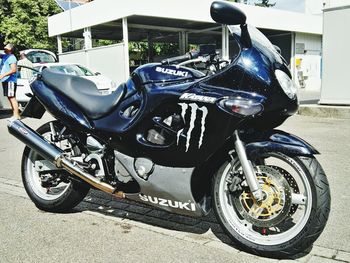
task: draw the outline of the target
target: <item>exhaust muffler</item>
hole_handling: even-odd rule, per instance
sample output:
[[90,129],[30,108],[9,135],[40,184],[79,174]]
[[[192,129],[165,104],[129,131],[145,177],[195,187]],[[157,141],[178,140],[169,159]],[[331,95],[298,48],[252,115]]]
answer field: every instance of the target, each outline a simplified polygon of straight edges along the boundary
[[57,168],[61,168],[67,171],[71,174],[78,177],[94,187],[100,190],[113,195],[120,198],[124,198],[125,196],[123,192],[118,191],[113,187],[106,183],[102,182],[98,179],[85,171],[75,163],[66,158],[63,151],[55,145],[48,141],[44,139],[41,135],[36,132],[19,120],[15,119],[10,119],[8,122],[8,130],[10,134],[11,134],[35,151],[44,158],[53,163]]

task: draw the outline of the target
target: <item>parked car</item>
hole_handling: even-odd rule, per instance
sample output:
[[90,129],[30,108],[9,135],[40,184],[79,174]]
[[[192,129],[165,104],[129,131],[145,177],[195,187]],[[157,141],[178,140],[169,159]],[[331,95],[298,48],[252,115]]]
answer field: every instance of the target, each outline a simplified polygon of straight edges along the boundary
[[40,64],[47,63],[53,63],[58,62],[58,58],[57,58],[56,54],[50,51],[42,49],[28,49],[22,51],[30,61],[36,66]]
[[[23,52],[26,56],[28,60],[32,62],[34,68],[42,65],[45,63],[54,63],[58,61],[56,54],[50,51],[42,49],[25,49],[27,50],[22,50],[21,53]],[[30,94],[32,93],[30,88],[29,83],[30,80],[26,78],[22,78],[20,72],[21,68],[19,68],[19,71],[17,84],[18,86],[16,94],[16,98],[20,105],[23,106],[29,101],[30,97],[25,94]],[[35,75],[35,72],[33,72],[33,75]]]
[[[34,69],[40,71],[44,69],[44,68],[48,68],[56,72],[70,75],[74,75],[82,77],[90,80],[95,83],[98,90],[103,94],[108,94],[112,92],[112,91],[116,89],[116,83],[110,79],[97,72],[95,73],[86,67],[79,64],[71,63],[47,63],[43,64],[34,64]],[[31,94],[31,90],[29,86],[29,79],[22,79],[18,78],[18,87],[16,97],[19,103],[23,106],[29,101],[30,97],[25,94]]]
[[93,82],[94,82],[98,89],[99,90],[104,94],[110,93],[112,91],[116,89],[116,83],[107,77],[98,72],[94,72],[86,67],[76,63],[46,63],[46,64],[35,68],[40,71],[45,67],[50,69],[55,72],[60,73],[71,75],[79,76],[87,79]]

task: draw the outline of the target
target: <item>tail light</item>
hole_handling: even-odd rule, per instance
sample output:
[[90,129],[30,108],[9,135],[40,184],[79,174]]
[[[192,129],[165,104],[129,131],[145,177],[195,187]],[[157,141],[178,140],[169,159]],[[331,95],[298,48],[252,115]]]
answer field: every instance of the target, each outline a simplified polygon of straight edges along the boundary
[[252,116],[257,114],[263,111],[263,105],[260,103],[250,99],[240,98],[242,97],[238,97],[236,98],[230,98],[224,99],[219,102],[219,106],[223,109],[229,113],[242,115],[245,116]]

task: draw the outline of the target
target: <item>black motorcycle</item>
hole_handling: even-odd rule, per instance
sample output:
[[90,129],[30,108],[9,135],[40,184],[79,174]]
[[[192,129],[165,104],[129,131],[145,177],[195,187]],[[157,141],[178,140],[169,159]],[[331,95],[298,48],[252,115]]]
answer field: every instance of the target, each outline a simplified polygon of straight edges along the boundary
[[[285,257],[305,250],[318,238],[325,226],[330,210],[330,193],[326,175],[314,155],[319,152],[306,142],[295,136],[275,129],[298,110],[296,90],[287,65],[277,50],[262,33],[255,28],[246,24],[246,17],[237,7],[226,2],[214,2],[211,7],[211,16],[215,22],[228,25],[238,50],[229,62],[218,60],[215,49],[203,45],[200,51],[138,67],[126,82],[122,84],[110,95],[100,95],[95,85],[88,80],[79,77],[60,74],[47,69],[42,71],[31,84],[33,95],[22,116],[41,118],[46,110],[57,120],[45,124],[35,132],[19,120],[10,120],[8,126],[9,132],[27,145],[22,157],[22,178],[27,193],[37,207],[45,211],[62,212],[69,210],[83,200],[91,186],[117,197],[129,199],[151,205],[174,213],[197,217],[206,216],[213,207],[218,220],[231,238],[243,248],[259,255]],[[183,64],[199,60],[212,69],[208,75]]]

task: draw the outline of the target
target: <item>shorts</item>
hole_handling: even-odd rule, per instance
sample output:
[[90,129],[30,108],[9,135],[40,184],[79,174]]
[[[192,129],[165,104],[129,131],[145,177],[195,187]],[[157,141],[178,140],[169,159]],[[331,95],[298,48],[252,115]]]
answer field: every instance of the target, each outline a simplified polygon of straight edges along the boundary
[[4,96],[8,97],[12,98],[10,97],[14,97],[16,96],[17,84],[18,83],[12,82],[2,82],[3,90],[3,92]]

